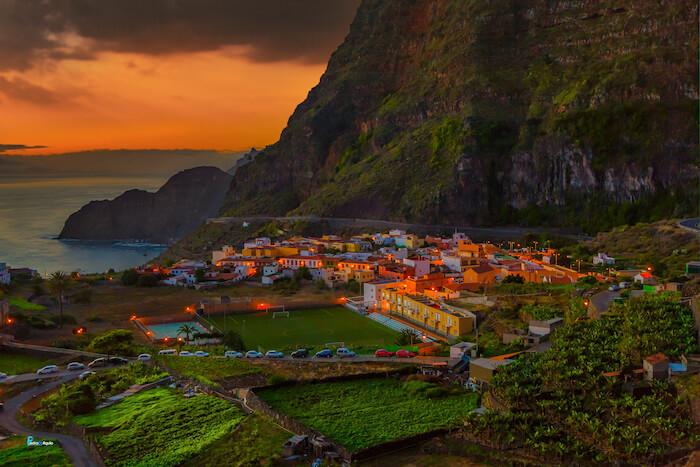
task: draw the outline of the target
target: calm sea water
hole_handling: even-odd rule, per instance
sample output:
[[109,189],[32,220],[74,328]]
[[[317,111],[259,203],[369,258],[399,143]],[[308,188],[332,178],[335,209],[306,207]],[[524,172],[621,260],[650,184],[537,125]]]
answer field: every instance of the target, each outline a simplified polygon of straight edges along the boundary
[[106,242],[63,241],[55,238],[60,232],[67,217],[91,200],[110,199],[131,188],[138,188],[154,191],[167,180],[160,178],[119,178],[97,177],[93,178],[20,179],[0,179],[0,262],[5,262],[14,267],[31,267],[43,274],[59,270],[89,272],[103,272],[111,268],[119,270],[144,263],[161,253],[165,247],[153,245],[128,245]]

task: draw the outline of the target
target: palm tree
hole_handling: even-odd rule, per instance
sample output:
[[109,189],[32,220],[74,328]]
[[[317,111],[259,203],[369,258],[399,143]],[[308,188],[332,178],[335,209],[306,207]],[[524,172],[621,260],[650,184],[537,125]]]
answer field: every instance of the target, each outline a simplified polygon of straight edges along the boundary
[[67,290],[69,286],[70,280],[68,275],[61,271],[57,271],[50,275],[49,282],[49,286],[52,292],[55,293],[58,299],[59,307],[59,327],[62,327],[63,323],[63,315],[64,295]]
[[180,334],[184,334],[186,339],[186,343],[189,344],[190,336],[196,332],[197,330],[195,327],[189,324],[184,324],[179,327],[178,331],[178,337]]

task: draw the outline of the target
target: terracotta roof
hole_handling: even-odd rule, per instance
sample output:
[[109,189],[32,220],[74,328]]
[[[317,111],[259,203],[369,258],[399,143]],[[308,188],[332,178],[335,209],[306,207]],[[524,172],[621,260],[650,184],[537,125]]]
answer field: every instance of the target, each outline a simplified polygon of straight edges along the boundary
[[492,268],[488,263],[480,263],[479,265],[470,269],[477,273],[485,273],[490,272],[494,270],[493,266]]
[[669,361],[668,357],[664,356],[666,355],[660,352],[646,357],[643,359],[652,365],[665,362]]

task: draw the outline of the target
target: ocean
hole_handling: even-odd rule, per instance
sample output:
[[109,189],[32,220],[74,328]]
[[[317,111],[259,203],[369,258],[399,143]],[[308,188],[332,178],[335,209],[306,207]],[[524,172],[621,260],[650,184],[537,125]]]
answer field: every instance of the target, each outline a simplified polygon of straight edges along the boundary
[[126,244],[115,242],[97,242],[56,240],[67,217],[91,200],[112,199],[128,189],[137,188],[155,192],[168,178],[100,177],[37,178],[4,178],[0,177],[0,262],[4,262],[13,267],[29,267],[37,270],[43,275],[59,270],[67,272],[78,271],[83,273],[104,272],[111,268],[121,270],[145,263],[161,253],[165,247],[161,245],[135,244]]

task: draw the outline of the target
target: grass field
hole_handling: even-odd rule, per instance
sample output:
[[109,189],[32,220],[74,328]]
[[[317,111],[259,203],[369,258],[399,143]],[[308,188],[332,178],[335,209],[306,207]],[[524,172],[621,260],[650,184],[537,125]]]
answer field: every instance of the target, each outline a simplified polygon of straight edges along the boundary
[[255,366],[244,360],[223,358],[185,358],[177,356],[158,356],[157,361],[162,363],[167,367],[185,377],[192,378],[209,385],[218,386],[217,382],[226,378],[251,375],[264,372],[262,368]]
[[201,395],[188,399],[173,390],[163,388],[146,391],[127,398],[117,405],[86,415],[75,417],[74,421],[82,426],[96,428],[113,428],[111,432],[96,436],[97,443],[109,454],[108,465],[125,466],[154,466],[163,467],[180,465],[187,460],[199,455],[231,432],[246,417],[239,409],[228,402],[213,396]]
[[0,442],[0,465],[6,467],[24,467],[28,466],[37,467],[58,467],[71,466],[72,464],[59,445],[27,447],[25,437],[14,437]]
[[15,307],[21,310],[26,311],[40,311],[47,310],[45,306],[29,302],[25,299],[18,297],[10,297],[8,300],[10,306]]
[[248,349],[260,348],[264,350],[286,350],[302,347],[318,347],[330,342],[343,342],[350,347],[374,347],[393,344],[398,334],[384,326],[343,307],[326,308],[290,311],[290,318],[280,317],[273,319],[272,314],[255,314],[219,316],[212,317],[211,321],[220,329],[233,329],[240,333]]
[[275,424],[269,418],[256,414],[252,414],[245,419],[235,430],[210,446],[198,456],[184,463],[183,466],[192,467],[217,467],[221,466],[242,467],[276,465],[275,461],[280,457],[283,443],[292,435]]
[[10,375],[33,372],[44,366],[54,362],[47,359],[9,351],[3,351],[0,355],[0,372]]
[[276,409],[321,432],[352,450],[356,451],[388,441],[407,437],[440,428],[454,426],[476,406],[477,395],[458,388],[444,388],[422,381],[402,381],[392,378],[382,378],[344,382],[319,383],[260,390],[258,395]]

